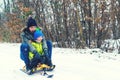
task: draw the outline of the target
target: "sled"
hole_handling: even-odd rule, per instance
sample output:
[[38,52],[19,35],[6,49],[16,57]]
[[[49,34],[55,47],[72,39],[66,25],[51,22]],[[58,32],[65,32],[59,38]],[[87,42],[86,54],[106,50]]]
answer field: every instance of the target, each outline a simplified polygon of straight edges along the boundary
[[26,73],[29,75],[33,74],[34,73],[45,71],[51,71],[55,68],[55,64],[51,69],[51,67],[45,64],[40,64],[40,63],[37,65],[38,66],[32,69],[31,73],[28,74],[27,72],[26,71],[26,66],[25,66],[21,69],[20,70],[25,73]]
[[[45,71],[50,70],[52,69],[49,68],[51,67],[45,64],[38,64],[36,68],[33,68],[31,73],[28,74],[26,71],[26,66],[25,66],[21,69],[20,70],[25,73],[29,75],[33,74],[34,73],[40,72],[40,75],[44,76],[48,78],[52,78],[53,76],[53,74],[49,74]],[[52,71],[55,67],[54,65]]]
[[[38,64],[37,67],[33,68],[32,71],[34,73],[39,71],[43,71],[41,70],[45,69],[43,70],[48,69],[51,67],[45,64]],[[21,70],[25,72],[26,70],[26,66],[24,66]]]

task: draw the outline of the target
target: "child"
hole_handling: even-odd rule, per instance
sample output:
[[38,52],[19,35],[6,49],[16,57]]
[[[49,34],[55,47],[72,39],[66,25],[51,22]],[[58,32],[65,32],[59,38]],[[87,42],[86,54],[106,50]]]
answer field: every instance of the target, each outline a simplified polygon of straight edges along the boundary
[[51,58],[50,60],[49,54],[45,54],[42,47],[43,42],[42,41],[44,36],[42,32],[40,30],[36,30],[34,33],[34,41],[36,42],[31,42],[32,46],[34,46],[36,50],[39,54],[38,55],[37,54],[38,58],[33,56],[35,55],[31,52],[29,52],[29,57],[31,64],[31,69],[37,66],[38,63],[40,63],[44,64],[42,63],[46,64],[51,67],[51,70],[54,69],[55,65],[52,65]]
[[[42,40],[44,35],[43,34],[40,30],[36,30],[34,33],[34,38],[35,42],[31,42],[32,46],[35,48],[38,53],[37,55],[33,55],[35,54],[31,52],[29,52],[29,59],[31,63],[30,67],[31,65],[31,68],[36,67],[36,65],[39,63],[44,63],[45,62],[44,57],[43,59],[44,54],[42,46]],[[35,57],[36,56],[38,57]]]

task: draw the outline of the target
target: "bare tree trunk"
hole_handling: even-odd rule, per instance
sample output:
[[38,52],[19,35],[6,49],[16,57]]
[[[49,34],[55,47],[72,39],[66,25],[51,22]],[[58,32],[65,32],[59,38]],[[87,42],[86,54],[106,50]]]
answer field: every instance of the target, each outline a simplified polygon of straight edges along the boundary
[[[92,34],[92,25],[91,20],[88,21],[89,33],[89,48],[91,46],[92,36],[91,32]],[[88,6],[89,8],[88,13],[88,17],[92,18],[90,17],[92,17],[91,10],[91,0],[88,0]]]

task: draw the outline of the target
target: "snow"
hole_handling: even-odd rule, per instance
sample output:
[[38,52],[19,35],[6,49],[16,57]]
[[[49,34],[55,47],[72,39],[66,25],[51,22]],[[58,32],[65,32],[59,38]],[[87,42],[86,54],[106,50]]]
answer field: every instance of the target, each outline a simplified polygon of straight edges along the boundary
[[19,70],[19,69],[23,67],[24,65],[23,61],[20,59],[19,54],[20,56],[19,50],[20,44],[12,43],[13,44],[7,43],[0,43],[0,80],[120,80],[120,55],[115,53],[108,53],[104,52],[99,49],[82,49],[76,50],[78,49],[59,48],[53,48],[53,62],[56,66],[55,70],[53,72],[49,72],[49,74],[54,74],[54,77],[50,79],[51,78],[46,78],[40,75],[40,73],[36,73],[32,75],[27,75]]

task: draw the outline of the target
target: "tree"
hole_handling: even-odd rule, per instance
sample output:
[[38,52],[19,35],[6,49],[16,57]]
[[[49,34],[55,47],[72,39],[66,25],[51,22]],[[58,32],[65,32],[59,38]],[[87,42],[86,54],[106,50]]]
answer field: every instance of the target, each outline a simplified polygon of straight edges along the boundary
[[[104,42],[104,40],[111,38],[116,39],[120,38],[120,31],[119,33],[120,27],[120,7],[120,0],[73,0],[10,0],[4,0],[4,13],[6,17],[4,20],[4,26],[6,26],[6,29],[3,30],[11,30],[7,32],[9,33],[10,38],[9,41],[12,42],[20,42],[19,33],[20,35],[20,31],[25,25],[26,27],[26,22],[30,14],[31,15],[37,20],[38,26],[42,27],[42,31],[43,31],[46,37],[46,39],[50,39],[54,42],[56,42],[57,46],[60,47],[80,48],[89,47],[89,48],[93,48],[95,47],[100,48],[102,43]],[[10,19],[13,19],[13,21],[10,21]],[[9,6],[12,5],[14,6]],[[18,23],[19,21],[19,25]],[[13,36],[14,34],[14,38]]]

